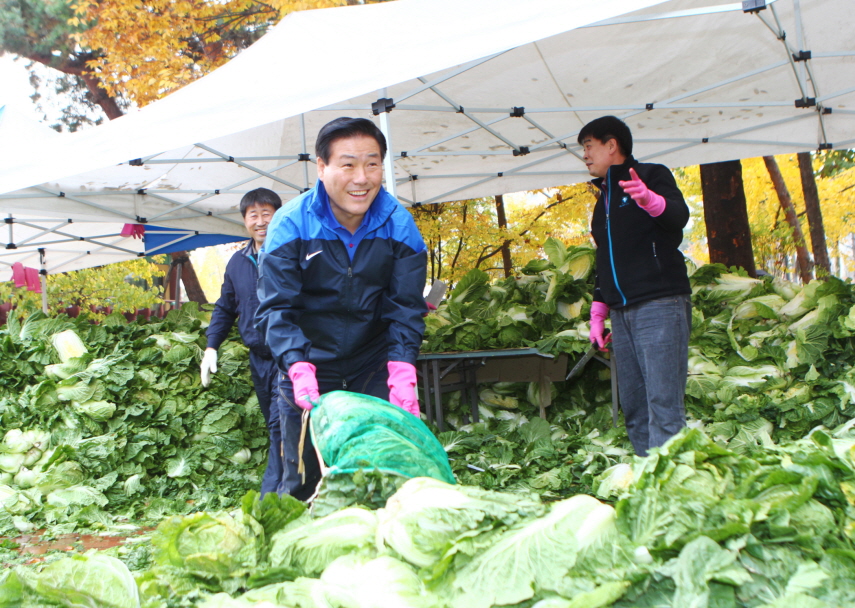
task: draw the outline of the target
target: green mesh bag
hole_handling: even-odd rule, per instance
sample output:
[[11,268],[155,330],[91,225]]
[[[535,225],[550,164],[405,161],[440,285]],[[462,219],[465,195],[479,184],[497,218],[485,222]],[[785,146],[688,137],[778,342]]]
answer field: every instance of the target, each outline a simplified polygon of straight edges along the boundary
[[374,397],[345,391],[334,391],[321,396],[317,406],[311,410],[311,428],[312,440],[327,470],[323,474],[353,473],[360,469],[376,469],[410,478],[419,477],[430,477],[452,484],[456,483],[443,447],[422,421],[388,402]]

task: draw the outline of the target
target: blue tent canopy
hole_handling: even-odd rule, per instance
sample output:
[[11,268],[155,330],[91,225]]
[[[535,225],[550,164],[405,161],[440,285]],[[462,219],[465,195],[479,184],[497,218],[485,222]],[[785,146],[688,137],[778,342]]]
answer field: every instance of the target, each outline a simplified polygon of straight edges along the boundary
[[199,248],[245,240],[249,237],[240,237],[229,235],[201,233],[199,231],[146,225],[144,233],[145,255],[154,255]]

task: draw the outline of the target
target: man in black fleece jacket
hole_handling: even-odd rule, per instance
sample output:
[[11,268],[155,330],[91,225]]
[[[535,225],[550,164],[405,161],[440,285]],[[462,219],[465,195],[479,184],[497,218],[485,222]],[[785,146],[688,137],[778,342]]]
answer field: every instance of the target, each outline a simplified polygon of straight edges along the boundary
[[[589,123],[579,132],[578,141],[583,147],[586,165],[600,194],[593,213],[591,231],[597,245],[596,282],[590,325],[590,340],[602,350],[611,340],[617,367],[619,394],[628,434],[637,454],[644,456],[650,448],[662,445],[685,425],[684,397],[687,373],[688,341],[691,328],[691,290],[682,253],[678,249],[682,239],[682,231],[689,219],[689,210],[670,170],[663,165],[640,163],[632,157],[632,136],[628,126],[615,116],[604,116]],[[604,321],[611,316],[612,334],[604,338]]]

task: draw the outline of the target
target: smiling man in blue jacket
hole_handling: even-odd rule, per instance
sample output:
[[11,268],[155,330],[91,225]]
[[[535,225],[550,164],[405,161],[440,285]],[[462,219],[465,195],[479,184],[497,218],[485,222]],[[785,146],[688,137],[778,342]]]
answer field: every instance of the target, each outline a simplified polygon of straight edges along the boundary
[[220,297],[216,303],[207,332],[207,347],[201,365],[202,384],[207,387],[211,380],[211,374],[217,372],[217,350],[226,338],[236,321],[243,342],[249,349],[251,375],[263,416],[269,432],[270,442],[267,467],[262,480],[261,493],[275,492],[280,484],[282,472],[281,441],[277,383],[279,374],[271,352],[264,342],[264,336],[253,326],[257,307],[258,253],[266,237],[269,224],[274,214],[281,206],[281,199],[274,191],[264,188],[259,188],[245,193],[240,202],[240,209],[250,240],[244,248],[233,255],[227,265]]
[[283,478],[279,490],[304,500],[311,496],[319,478],[318,464],[308,438],[302,455],[306,468],[305,483],[297,472],[301,416],[325,391],[348,390],[385,399],[418,417],[415,364],[424,331],[423,314],[428,311],[423,297],[426,275],[426,248],[410,213],[382,187],[384,158],[388,147],[382,133],[371,120],[344,118],[335,119],[320,129],[316,143],[318,181],[315,187],[284,206],[274,217],[261,254],[257,324],[283,373],[280,377],[280,412],[285,456]]
[[[691,326],[691,289],[683,256],[678,248],[682,240],[682,231],[689,219],[689,210],[670,170],[663,165],[638,162],[632,155],[632,135],[628,126],[615,116],[604,116],[589,123],[579,132],[578,141],[583,147],[585,162],[599,192],[591,223],[591,231],[597,246],[595,292],[591,310],[590,339],[602,349],[611,337],[617,369],[619,395],[628,435],[637,454],[645,457],[649,448],[660,446],[685,425],[684,397],[687,377],[688,343]],[[604,321],[611,316],[612,336],[604,337]]]

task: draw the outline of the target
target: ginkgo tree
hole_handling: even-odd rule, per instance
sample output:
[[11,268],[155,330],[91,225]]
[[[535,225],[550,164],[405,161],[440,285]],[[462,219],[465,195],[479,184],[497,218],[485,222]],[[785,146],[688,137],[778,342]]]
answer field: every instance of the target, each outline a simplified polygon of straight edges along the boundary
[[[53,315],[68,312],[78,313],[95,320],[103,318],[107,312],[134,313],[139,310],[151,309],[162,303],[163,291],[156,280],[166,275],[160,266],[165,260],[165,255],[150,259],[143,258],[65,273],[49,274],[46,279],[48,312]],[[12,306],[15,314],[22,318],[42,309],[42,294],[28,290],[25,286],[17,287],[10,281],[0,283],[0,302]]]
[[[742,159],[743,181],[756,266],[773,274],[782,275],[796,272],[795,255],[795,242],[792,227],[788,223],[763,158]],[[825,155],[813,155],[813,161],[826,238],[831,259],[839,258],[844,251],[850,256],[849,236],[855,231],[855,167],[848,165],[845,156],[830,161]],[[690,244],[686,251],[698,264],[710,261],[706,246],[706,227],[703,218],[699,167],[693,166],[676,171],[678,182],[692,210],[692,220],[684,237]],[[776,161],[793,203],[806,241],[810,246],[810,233],[807,222],[799,168],[796,154],[775,156]],[[829,165],[838,169],[823,169]]]
[[125,96],[138,105],[145,105],[197,79],[223,64],[259,38],[285,15],[298,10],[333,7],[348,4],[347,0],[229,0],[223,1],[197,0],[72,0],[71,6],[75,13],[69,22],[75,26],[87,26],[73,37],[82,47],[91,49],[97,54],[86,64],[111,96]]
[[[73,99],[100,108],[110,120],[122,115],[129,105],[143,106],[210,72],[256,41],[283,17],[293,11],[371,2],[375,0],[16,0],[12,2],[0,2],[0,53],[9,53],[57,70],[68,77],[56,86],[66,91],[65,102]],[[65,128],[74,128],[74,124],[65,123]],[[34,72],[32,80],[40,80]]]
[[442,280],[452,285],[473,268],[479,268],[496,277],[505,276],[500,250],[507,243],[515,270],[524,265],[531,259],[544,256],[540,245],[550,236],[569,244],[580,244],[589,241],[589,220],[595,199],[589,184],[579,184],[504,196],[507,220],[505,228],[499,225],[494,197],[419,206],[411,210],[428,248],[428,281]]

